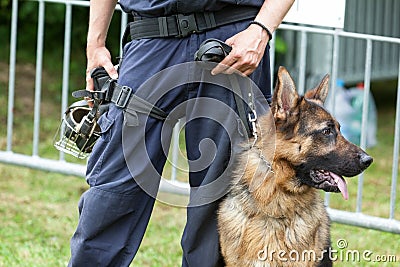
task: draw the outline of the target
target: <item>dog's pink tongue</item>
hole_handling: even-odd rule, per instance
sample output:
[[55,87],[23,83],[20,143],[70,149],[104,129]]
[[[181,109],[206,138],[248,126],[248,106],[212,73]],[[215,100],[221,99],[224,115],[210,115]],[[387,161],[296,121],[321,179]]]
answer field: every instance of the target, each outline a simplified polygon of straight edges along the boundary
[[348,191],[346,181],[340,176],[332,172],[330,172],[331,177],[333,177],[338,186],[338,187],[341,192],[344,199],[347,200],[348,198]]

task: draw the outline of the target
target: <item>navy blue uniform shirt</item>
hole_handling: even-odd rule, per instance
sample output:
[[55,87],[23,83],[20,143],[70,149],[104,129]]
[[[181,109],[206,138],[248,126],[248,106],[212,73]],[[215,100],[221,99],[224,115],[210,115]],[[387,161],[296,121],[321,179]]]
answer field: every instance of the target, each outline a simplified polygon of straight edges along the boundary
[[145,16],[163,16],[181,13],[190,13],[208,11],[214,11],[219,10],[228,5],[249,6],[261,7],[264,1],[265,0],[146,0],[148,1],[140,0],[120,0],[119,2],[123,10],[128,13],[134,12],[140,15]]

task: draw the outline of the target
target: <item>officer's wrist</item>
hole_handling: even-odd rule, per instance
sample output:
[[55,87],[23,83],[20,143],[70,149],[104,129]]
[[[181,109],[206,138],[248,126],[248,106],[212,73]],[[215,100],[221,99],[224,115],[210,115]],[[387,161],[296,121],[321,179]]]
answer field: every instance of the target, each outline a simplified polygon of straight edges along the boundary
[[267,35],[268,36],[268,40],[271,40],[272,38],[272,34],[270,30],[262,23],[258,21],[252,21],[248,24],[251,25],[256,25],[256,26],[261,28]]

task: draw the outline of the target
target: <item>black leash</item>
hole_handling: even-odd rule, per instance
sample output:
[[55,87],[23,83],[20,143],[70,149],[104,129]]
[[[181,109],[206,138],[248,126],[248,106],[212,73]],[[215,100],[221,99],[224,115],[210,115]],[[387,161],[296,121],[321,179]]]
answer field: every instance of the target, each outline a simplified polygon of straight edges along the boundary
[[[256,125],[257,115],[255,110],[252,86],[251,82],[248,85],[249,89],[248,98],[248,105],[250,110],[247,114],[245,106],[244,100],[238,79],[235,73],[227,76],[231,84],[233,91],[235,102],[238,110],[238,114],[249,136],[252,135],[257,139],[257,132]],[[233,48],[220,40],[211,38],[204,41],[196,52],[194,56],[194,60],[197,61],[213,62],[217,63],[223,60],[231,51]],[[251,123],[251,127],[250,129],[249,123]]]

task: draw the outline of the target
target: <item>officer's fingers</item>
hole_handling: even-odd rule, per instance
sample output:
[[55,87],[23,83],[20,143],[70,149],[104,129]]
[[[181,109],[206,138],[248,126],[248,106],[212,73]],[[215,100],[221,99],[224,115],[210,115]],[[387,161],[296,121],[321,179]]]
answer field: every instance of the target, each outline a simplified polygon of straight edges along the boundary
[[255,68],[249,67],[245,68],[244,67],[241,71],[240,69],[240,74],[244,76],[248,76],[252,74],[254,72]]
[[94,100],[88,97],[86,97],[83,99],[87,101],[85,102],[87,102],[89,107],[93,107],[94,105]]
[[228,69],[235,63],[237,59],[232,56],[229,55],[223,59],[211,72],[212,75],[214,75],[225,72]]
[[115,68],[111,62],[108,62],[103,66],[106,71],[111,78],[114,79],[118,79],[118,74]]
[[242,53],[237,55],[237,61],[233,64],[231,69],[226,70],[225,74],[232,74],[236,68],[241,74],[242,74],[247,76],[253,72],[258,66],[260,62],[261,58],[255,53],[251,51],[249,52],[243,51]]
[[211,74],[213,75],[217,75],[217,74],[221,73],[226,70],[227,66],[222,64],[223,63],[219,63],[216,67],[212,69]]
[[[90,76],[90,72],[88,75],[87,73],[86,80],[86,90],[88,90],[93,91],[94,89],[93,79]],[[89,107],[93,107],[93,100],[88,97],[83,98],[88,102]]]
[[248,69],[247,67],[240,64],[240,63],[237,62],[231,66],[224,71],[223,73],[229,75],[234,73],[238,74],[242,76],[244,76],[248,75]]
[[94,89],[93,79],[92,78],[90,74],[90,70],[87,70],[86,73],[86,90],[88,90],[93,91]]
[[225,40],[225,43],[228,45],[232,46],[234,42],[235,38],[235,36],[233,36]]

